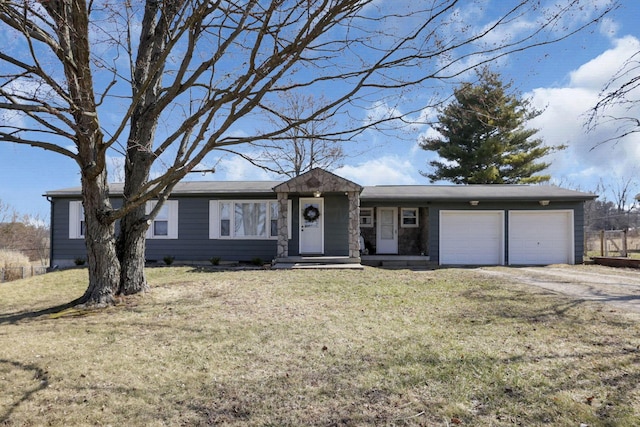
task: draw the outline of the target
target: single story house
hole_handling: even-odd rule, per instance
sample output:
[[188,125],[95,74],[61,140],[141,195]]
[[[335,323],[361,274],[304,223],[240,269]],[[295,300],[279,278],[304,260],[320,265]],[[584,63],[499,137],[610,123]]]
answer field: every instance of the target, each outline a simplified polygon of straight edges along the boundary
[[[286,181],[202,182],[180,182],[150,227],[147,236],[147,260],[161,262],[166,255],[185,262],[206,262],[213,258],[229,261],[249,261],[259,258],[266,261],[288,261],[312,257],[341,259],[345,262],[374,262],[377,258],[414,257],[442,265],[539,265],[555,263],[575,264],[583,262],[584,202],[597,197],[592,194],[565,189],[550,185],[412,185],[362,186],[324,170],[318,168]],[[51,265],[72,266],[75,260],[86,257],[83,232],[83,214],[80,188],[54,190],[44,194],[51,201]],[[122,184],[109,186],[114,206],[121,204]]]

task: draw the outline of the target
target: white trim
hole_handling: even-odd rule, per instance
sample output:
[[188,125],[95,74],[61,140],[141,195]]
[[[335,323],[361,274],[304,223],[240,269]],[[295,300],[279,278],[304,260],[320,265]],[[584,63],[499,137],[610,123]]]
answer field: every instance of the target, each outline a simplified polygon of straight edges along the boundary
[[178,239],[178,227],[179,223],[178,219],[179,209],[178,210],[179,205],[177,200],[169,200],[164,203],[168,203],[169,209],[169,215],[168,222],[169,230],[167,238],[172,239]]
[[219,200],[209,200],[209,239],[216,239],[220,238],[220,225],[219,218],[220,220],[219,209]]
[[[166,200],[162,206],[167,208],[167,235],[154,235],[154,223],[159,219],[154,218],[148,228],[146,235],[146,239],[156,239],[161,240],[174,239],[178,239],[178,217],[179,205],[177,200]],[[155,207],[158,201],[149,201],[146,205],[146,213],[149,214]]]
[[83,206],[81,201],[69,201],[69,239],[81,239],[85,237],[82,232],[82,222],[84,219],[84,211]]
[[[417,207],[401,207],[400,210],[400,227],[403,228],[418,228],[419,226],[419,208]],[[404,221],[405,220],[404,213],[405,210],[413,210],[415,213],[415,224],[405,224]],[[412,217],[405,217],[408,218],[414,218]]]

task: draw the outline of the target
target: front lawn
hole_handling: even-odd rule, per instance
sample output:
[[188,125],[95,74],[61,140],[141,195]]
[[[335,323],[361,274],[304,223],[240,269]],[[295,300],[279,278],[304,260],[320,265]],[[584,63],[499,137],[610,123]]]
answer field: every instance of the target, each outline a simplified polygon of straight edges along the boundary
[[69,270],[0,285],[0,425],[117,425],[358,426],[362,425],[461,426],[619,426],[636,425],[640,417],[640,330],[637,316],[611,311],[608,307],[569,300],[538,289],[497,282],[470,269],[445,269],[430,271],[366,269],[362,271],[332,270],[280,271],[200,271],[185,267],[149,268],[150,294],[122,301],[119,306],[99,311],[67,310],[57,314],[36,313],[79,297],[86,286],[86,270]]

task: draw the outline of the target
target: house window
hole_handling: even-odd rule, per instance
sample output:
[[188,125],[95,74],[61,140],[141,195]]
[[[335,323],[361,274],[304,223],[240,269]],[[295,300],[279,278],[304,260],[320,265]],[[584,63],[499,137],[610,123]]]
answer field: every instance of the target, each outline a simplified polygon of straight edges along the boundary
[[360,227],[366,227],[368,228],[373,227],[373,208],[360,208]]
[[[178,201],[174,200],[169,200],[164,202],[162,206],[150,225],[146,237],[149,239],[178,239]],[[146,209],[147,214],[150,214],[155,207],[157,202],[151,201],[152,202],[147,202]]]
[[154,237],[168,237],[169,206],[163,205],[153,222],[153,233],[152,233]]
[[220,203],[220,237],[230,237],[231,235],[231,203],[226,202],[224,203]]
[[223,201],[211,200],[210,205],[210,239],[220,238],[241,239],[277,239],[278,233],[279,202],[267,200],[247,200]]
[[401,208],[401,226],[405,228],[414,228],[419,226],[418,217],[418,208]]
[[69,201],[69,239],[80,239],[85,237],[86,226],[83,206],[81,201]]
[[268,222],[267,211],[267,202],[234,202],[233,229],[234,237],[243,238],[267,238],[267,226]]

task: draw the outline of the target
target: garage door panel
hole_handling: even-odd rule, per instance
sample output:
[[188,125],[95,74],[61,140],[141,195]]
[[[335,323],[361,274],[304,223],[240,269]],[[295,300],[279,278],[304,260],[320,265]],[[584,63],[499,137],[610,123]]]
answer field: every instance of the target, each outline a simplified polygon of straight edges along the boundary
[[494,265],[503,263],[504,213],[500,211],[469,212],[465,211],[440,211],[440,242],[439,259],[440,264]]
[[573,246],[573,211],[561,210],[554,211],[510,211],[509,216],[509,264],[520,265],[550,264],[557,263],[574,263]]

